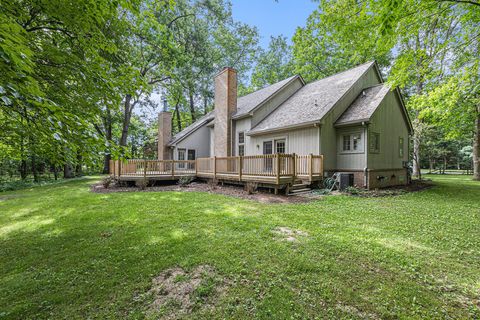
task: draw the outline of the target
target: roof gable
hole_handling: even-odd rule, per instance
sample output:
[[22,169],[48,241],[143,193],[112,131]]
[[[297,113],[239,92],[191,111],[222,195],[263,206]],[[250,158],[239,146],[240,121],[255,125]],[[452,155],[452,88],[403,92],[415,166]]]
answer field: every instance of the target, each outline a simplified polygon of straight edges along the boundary
[[250,133],[258,133],[264,131],[269,131],[289,127],[293,127],[314,121],[320,121],[348,91],[370,68],[375,67],[375,62],[369,62],[348,70],[308,84],[301,88],[274,111],[257,125]]
[[268,100],[284,87],[294,80],[299,78],[303,81],[300,76],[296,75],[271,85],[241,97],[237,98],[237,110],[233,116],[235,118],[237,118],[248,114]]
[[175,135],[172,139],[168,144],[169,146],[173,146],[201,127],[205,124],[209,123],[210,121],[214,119],[214,112],[212,111],[203,116],[193,123]]
[[386,85],[381,84],[379,85],[364,89],[355,100],[340,117],[335,123],[337,125],[345,125],[351,123],[355,123],[363,121],[368,121],[384,99],[387,94],[390,90]]

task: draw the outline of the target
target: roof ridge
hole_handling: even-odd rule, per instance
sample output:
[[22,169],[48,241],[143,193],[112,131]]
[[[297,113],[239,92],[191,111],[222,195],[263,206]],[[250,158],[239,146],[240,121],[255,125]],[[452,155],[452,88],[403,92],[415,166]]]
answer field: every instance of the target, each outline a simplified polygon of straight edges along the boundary
[[239,99],[245,97],[246,97],[253,94],[266,89],[287,80],[290,80],[301,75],[296,74],[294,75],[276,82],[268,85],[260,89],[254,91],[245,95],[236,98]]
[[318,79],[307,84],[312,84],[329,78],[345,73],[354,69],[356,69],[363,66],[368,64],[372,64],[372,66],[375,62],[375,60],[374,60],[356,66],[346,70],[342,71],[340,71],[336,73],[320,79]]

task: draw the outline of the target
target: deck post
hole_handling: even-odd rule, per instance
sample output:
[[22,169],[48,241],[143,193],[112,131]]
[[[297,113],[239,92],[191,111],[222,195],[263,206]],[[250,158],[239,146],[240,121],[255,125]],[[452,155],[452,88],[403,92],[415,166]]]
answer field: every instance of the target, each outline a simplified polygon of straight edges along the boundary
[[242,181],[242,177],[243,163],[243,158],[244,157],[240,156],[238,158],[238,169],[239,177],[239,181]]
[[216,179],[217,163],[217,158],[218,157],[214,156],[214,165],[213,167],[214,179]]
[[280,171],[281,173],[280,166],[280,156],[277,152],[275,155],[276,159],[276,183],[277,185],[280,184]]
[[147,161],[145,158],[143,165],[143,178],[146,179],[147,179]]
[[198,174],[198,158],[196,158],[194,163],[195,169],[195,176],[199,175]]
[[121,175],[121,159],[119,159],[118,162],[118,177],[122,176]]
[[293,153],[292,156],[293,167],[292,174],[292,181],[293,183],[296,179],[297,172],[296,171],[296,157],[297,159],[296,153]]
[[175,164],[174,160],[171,160],[172,170],[171,168],[172,174],[172,178],[174,178],[175,174]]
[[313,155],[311,152],[308,157],[308,169],[309,179],[310,183],[312,181],[313,171]]

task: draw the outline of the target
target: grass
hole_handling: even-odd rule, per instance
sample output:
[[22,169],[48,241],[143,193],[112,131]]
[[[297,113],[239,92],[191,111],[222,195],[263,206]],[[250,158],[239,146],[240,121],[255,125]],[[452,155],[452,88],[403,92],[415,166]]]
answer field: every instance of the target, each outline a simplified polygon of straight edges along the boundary
[[[190,318],[258,318],[262,319],[281,318],[480,318],[480,184],[463,175],[432,176],[436,186],[430,190],[385,198],[363,198],[334,195],[308,204],[277,205],[263,204],[213,194],[180,192],[95,194],[89,192],[90,179],[0,194],[0,319],[141,319],[148,316],[148,292],[153,278],[164,270],[177,266],[190,270],[201,264],[212,265],[221,276],[228,280],[227,294],[216,301],[215,308],[195,308]],[[282,226],[309,233],[295,242],[280,241],[272,230]],[[208,286],[197,294],[207,295],[213,290]]]

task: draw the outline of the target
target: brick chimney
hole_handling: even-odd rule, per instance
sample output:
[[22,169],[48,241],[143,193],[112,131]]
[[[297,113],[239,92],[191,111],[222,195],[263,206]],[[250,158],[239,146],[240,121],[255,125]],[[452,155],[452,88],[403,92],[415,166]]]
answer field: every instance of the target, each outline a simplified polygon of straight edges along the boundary
[[171,160],[171,153],[170,149],[167,145],[171,139],[172,119],[172,113],[165,111],[159,112],[158,121],[158,160]]
[[231,118],[237,107],[237,72],[233,68],[225,67],[215,78],[215,87],[214,110],[215,114],[214,131],[214,155],[218,157],[232,156],[232,123]]

